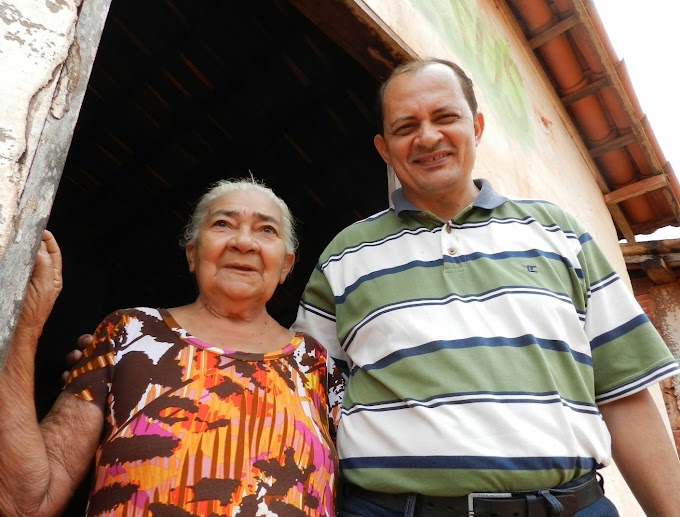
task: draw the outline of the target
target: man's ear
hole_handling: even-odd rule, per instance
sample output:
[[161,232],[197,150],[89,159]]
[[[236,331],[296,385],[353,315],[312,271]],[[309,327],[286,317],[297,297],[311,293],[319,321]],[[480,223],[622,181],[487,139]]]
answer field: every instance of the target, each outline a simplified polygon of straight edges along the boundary
[[188,264],[189,270],[193,274],[195,270],[194,255],[195,244],[191,243],[193,244],[187,244],[185,248],[185,251]]
[[384,138],[381,134],[376,134],[374,138],[374,144],[378,152],[387,165],[392,165],[387,146],[386,142]]
[[484,117],[482,113],[478,113],[475,117],[474,124],[475,135],[476,145],[480,145],[479,144],[481,140],[485,125]]
[[282,269],[279,284],[283,284],[285,280],[291,271],[294,265],[295,259],[295,254],[291,253],[286,255],[284,259],[284,266]]

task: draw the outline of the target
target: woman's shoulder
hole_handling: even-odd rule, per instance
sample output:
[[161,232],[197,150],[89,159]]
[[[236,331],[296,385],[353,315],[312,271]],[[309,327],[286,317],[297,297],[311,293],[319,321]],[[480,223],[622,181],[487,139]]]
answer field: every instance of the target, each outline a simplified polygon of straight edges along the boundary
[[103,319],[99,325],[99,329],[106,328],[117,328],[126,327],[141,322],[162,322],[163,318],[162,309],[141,306],[139,307],[134,307],[118,309],[110,313]]

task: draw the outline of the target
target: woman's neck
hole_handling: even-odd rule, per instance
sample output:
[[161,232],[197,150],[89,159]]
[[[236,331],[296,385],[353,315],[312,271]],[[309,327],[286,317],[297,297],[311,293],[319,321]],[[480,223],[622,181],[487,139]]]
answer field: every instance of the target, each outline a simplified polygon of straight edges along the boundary
[[294,336],[293,332],[283,327],[262,307],[258,310],[247,310],[217,311],[212,309],[199,298],[196,302],[184,306],[168,309],[175,320],[192,335],[211,345],[226,349],[263,353],[276,350],[284,346]]

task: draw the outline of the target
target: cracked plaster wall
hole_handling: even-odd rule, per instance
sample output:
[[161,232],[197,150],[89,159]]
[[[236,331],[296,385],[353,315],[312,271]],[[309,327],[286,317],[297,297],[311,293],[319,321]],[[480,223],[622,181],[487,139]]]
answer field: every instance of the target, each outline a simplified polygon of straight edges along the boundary
[[[680,282],[676,281],[651,287],[646,294],[650,308],[650,318],[655,326],[659,331],[675,358],[680,361]],[[663,382],[662,386],[666,408],[669,416],[672,433],[677,447],[680,452],[680,376],[676,376]]]
[[19,203],[42,130],[48,115],[59,119],[68,108],[68,96],[71,90],[68,81],[59,81],[63,69],[67,73],[70,68],[62,65],[78,58],[77,45],[72,48],[79,7],[82,0],[0,0],[0,69],[2,73],[0,80],[0,259],[5,254],[10,238],[21,239],[22,228],[18,210]]

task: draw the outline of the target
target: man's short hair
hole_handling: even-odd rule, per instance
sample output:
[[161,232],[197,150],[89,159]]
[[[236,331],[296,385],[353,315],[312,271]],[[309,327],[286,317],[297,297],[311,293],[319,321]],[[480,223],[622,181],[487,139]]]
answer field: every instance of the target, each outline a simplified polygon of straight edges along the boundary
[[384,134],[384,120],[383,122],[384,110],[383,106],[384,100],[384,96],[387,85],[396,77],[403,74],[418,71],[428,66],[435,64],[441,64],[450,68],[459,79],[466,100],[472,112],[473,116],[477,115],[478,106],[474,90],[474,84],[461,67],[455,63],[446,59],[436,58],[422,58],[403,63],[396,67],[379,88],[376,106],[377,123],[380,134]]

